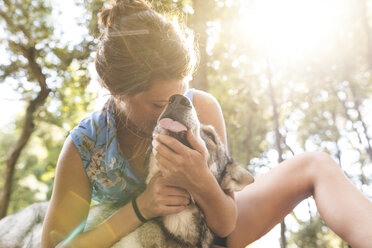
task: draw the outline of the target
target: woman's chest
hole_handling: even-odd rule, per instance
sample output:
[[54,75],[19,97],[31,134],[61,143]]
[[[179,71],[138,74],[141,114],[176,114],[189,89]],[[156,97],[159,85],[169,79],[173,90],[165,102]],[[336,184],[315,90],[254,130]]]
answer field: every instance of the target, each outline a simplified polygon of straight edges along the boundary
[[118,145],[119,151],[123,157],[127,160],[130,166],[130,169],[137,179],[144,182],[148,173],[147,158],[149,154],[150,141],[144,141],[132,140],[127,137],[125,138],[119,138],[122,136],[118,134]]

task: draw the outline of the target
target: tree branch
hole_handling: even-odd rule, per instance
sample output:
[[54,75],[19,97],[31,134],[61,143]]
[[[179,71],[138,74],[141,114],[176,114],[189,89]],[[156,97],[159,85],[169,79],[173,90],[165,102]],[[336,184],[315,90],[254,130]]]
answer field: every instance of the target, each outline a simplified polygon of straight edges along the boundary
[[35,128],[34,123],[34,114],[38,107],[42,106],[45,102],[49,94],[50,90],[47,86],[46,82],[46,78],[41,69],[40,65],[36,61],[36,57],[35,55],[36,51],[35,47],[31,47],[27,48],[22,46],[23,45],[16,44],[22,54],[28,61],[29,67],[31,71],[34,75],[38,82],[40,87],[40,90],[36,98],[30,101],[27,107],[22,128],[22,132],[16,143],[10,150],[8,154],[6,163],[5,180],[4,185],[2,190],[2,194],[0,202],[0,219],[7,215],[6,214],[9,203],[11,192],[13,178],[16,164],[21,152],[28,142]]

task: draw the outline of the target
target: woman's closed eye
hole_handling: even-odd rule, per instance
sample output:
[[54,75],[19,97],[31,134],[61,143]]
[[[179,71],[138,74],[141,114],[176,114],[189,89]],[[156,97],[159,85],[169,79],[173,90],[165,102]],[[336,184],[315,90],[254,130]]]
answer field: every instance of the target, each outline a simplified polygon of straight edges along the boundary
[[165,107],[165,106],[166,105],[162,104],[153,103],[154,108],[159,109],[161,109]]

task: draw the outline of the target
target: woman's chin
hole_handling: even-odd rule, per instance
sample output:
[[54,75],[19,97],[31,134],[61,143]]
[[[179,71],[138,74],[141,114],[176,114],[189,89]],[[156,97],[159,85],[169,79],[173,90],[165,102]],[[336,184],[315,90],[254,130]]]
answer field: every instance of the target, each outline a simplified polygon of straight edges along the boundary
[[156,125],[156,123],[153,124],[144,126],[139,126],[140,130],[147,135],[151,136]]

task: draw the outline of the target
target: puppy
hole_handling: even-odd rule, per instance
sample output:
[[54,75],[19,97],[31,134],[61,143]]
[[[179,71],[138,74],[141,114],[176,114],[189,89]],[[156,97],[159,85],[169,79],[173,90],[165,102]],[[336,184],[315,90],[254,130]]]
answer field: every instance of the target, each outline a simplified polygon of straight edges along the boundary
[[[180,95],[175,95],[170,98],[169,103],[158,119],[158,123],[154,131],[154,135],[159,134],[166,134],[175,138],[185,145],[190,147],[186,137],[187,130],[191,129],[195,137],[200,138],[204,141],[208,152],[208,158],[207,163],[210,170],[217,180],[224,191],[238,191],[254,181],[253,177],[244,169],[235,163],[228,155],[216,132],[212,126],[201,125],[197,117],[196,111],[187,97]],[[195,202],[191,202],[182,212],[153,219],[143,224],[134,231],[117,242],[113,247],[117,248],[121,247],[136,248],[144,247],[175,248],[192,248],[199,247],[204,248],[211,247],[214,237],[214,235],[206,224],[204,213],[202,211]],[[149,161],[149,173],[146,180],[146,184],[160,171],[154,157],[151,153]],[[116,210],[112,206],[108,205],[99,207],[98,211],[101,216],[109,216]],[[98,224],[94,219],[95,211],[92,211],[88,218],[87,228],[89,229]]]

